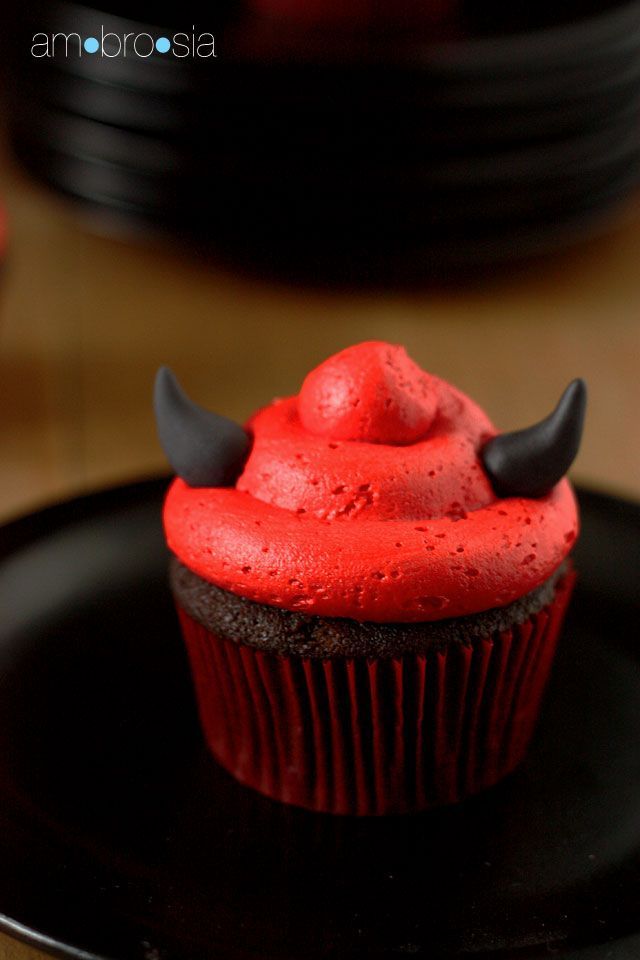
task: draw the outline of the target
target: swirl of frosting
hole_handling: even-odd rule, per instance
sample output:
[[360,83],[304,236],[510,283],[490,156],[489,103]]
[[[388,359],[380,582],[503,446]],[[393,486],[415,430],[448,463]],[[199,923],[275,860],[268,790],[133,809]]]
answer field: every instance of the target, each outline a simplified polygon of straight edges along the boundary
[[508,604],[545,581],[565,559],[578,533],[577,507],[569,484],[564,478],[543,498],[496,497],[478,454],[496,431],[484,413],[460,391],[417,367],[401,347],[371,341],[342,351],[308,374],[298,396],[277,401],[255,414],[246,427],[254,442],[235,487],[191,487],[177,478],[169,489],[163,517],[169,547],[187,567],[206,580],[250,599],[295,611],[360,620],[414,622],[460,616]]

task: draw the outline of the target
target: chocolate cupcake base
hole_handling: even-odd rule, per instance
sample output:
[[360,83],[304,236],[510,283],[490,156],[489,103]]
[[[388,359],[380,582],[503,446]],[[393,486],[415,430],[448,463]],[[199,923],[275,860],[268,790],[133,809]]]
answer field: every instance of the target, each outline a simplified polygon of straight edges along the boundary
[[417,624],[378,624],[305,616],[245,600],[203,581],[174,559],[170,578],[189,655],[203,730],[212,755],[237,779],[270,797],[313,810],[342,814],[373,815],[413,812],[456,801],[492,785],[513,770],[524,757],[535,725],[575,575],[565,567],[534,591],[506,607],[454,620]]

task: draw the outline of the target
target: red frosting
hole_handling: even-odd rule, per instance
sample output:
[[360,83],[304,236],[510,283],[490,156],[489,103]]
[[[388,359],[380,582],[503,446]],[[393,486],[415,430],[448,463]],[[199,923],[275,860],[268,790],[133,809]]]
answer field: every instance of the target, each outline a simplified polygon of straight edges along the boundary
[[427,621],[473,613],[509,603],[546,580],[569,553],[578,532],[577,506],[566,479],[542,499],[497,498],[477,454],[495,430],[486,416],[468,397],[443,381],[418,369],[402,348],[372,341],[352,347],[327,360],[306,378],[299,396],[275,402],[257,413],[247,425],[253,437],[252,450],[235,488],[190,488],[179,478],[170,486],[163,517],[169,546],[185,565],[205,579],[245,597],[291,610],[372,621]]

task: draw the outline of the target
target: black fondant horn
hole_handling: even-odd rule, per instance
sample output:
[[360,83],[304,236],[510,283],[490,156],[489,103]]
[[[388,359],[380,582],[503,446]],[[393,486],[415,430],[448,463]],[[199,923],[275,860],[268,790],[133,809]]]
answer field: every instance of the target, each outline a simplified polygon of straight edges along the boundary
[[243,428],[232,420],[208,411],[192,402],[184,392],[172,371],[167,367],[161,367],[157,373],[154,391],[154,408],[160,442],[169,461],[176,472],[191,487],[222,486],[234,483],[241,470],[249,448],[249,439]]
[[535,498],[545,495],[565,474],[571,465],[578,451],[582,433],[587,397],[586,385],[582,379],[576,379],[569,384],[552,413],[537,424],[526,429],[496,436],[485,445],[481,453],[481,458],[495,492],[501,497],[518,496]]

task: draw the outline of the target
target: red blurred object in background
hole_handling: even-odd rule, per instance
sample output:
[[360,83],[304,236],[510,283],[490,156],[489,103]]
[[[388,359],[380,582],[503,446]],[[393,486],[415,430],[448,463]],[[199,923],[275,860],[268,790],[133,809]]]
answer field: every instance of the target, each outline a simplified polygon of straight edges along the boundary
[[342,0],[251,0],[251,6],[255,11],[267,16],[286,19],[307,25],[318,24],[359,28],[375,27],[396,28],[413,28],[438,24],[452,20],[460,7],[457,0],[377,0],[351,0],[347,3]]

